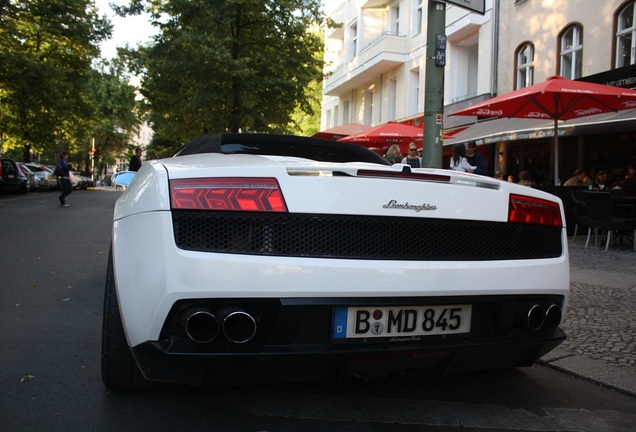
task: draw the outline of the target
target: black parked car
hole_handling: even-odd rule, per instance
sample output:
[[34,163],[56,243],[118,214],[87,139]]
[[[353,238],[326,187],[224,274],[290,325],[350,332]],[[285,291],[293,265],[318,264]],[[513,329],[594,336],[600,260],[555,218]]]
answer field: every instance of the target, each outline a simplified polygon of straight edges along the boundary
[[0,161],[0,193],[16,193],[20,190],[22,183],[18,174],[18,168],[15,162],[11,159],[2,158]]

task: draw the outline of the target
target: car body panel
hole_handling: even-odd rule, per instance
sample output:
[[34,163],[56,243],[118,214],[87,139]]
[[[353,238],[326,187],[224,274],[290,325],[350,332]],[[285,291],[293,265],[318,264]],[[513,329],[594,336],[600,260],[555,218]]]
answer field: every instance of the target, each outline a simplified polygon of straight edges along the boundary
[[18,193],[23,185],[23,183],[20,178],[17,164],[12,159],[0,158],[0,193]]
[[[146,379],[196,383],[205,372],[188,369],[191,364],[213,369],[214,359],[236,358],[237,364],[247,359],[272,361],[278,355],[295,353],[300,359],[317,352],[333,355],[325,364],[338,358],[367,353],[389,353],[402,349],[400,344],[370,345],[366,348],[329,342],[331,306],[359,304],[421,304],[490,304],[493,310],[508,308],[500,319],[506,321],[502,335],[480,338],[478,334],[449,338],[448,343],[426,337],[404,344],[405,349],[445,352],[445,363],[454,357],[452,370],[524,364],[556,346],[565,337],[560,329],[533,331],[513,329],[514,305],[524,305],[527,300],[556,302],[565,315],[569,293],[569,265],[563,205],[559,199],[542,191],[471,174],[432,169],[412,169],[399,164],[391,166],[364,162],[333,163],[286,156],[198,154],[145,162],[116,203],[113,220],[112,262],[114,285],[126,339]],[[440,221],[481,221],[499,226],[507,226],[511,193],[552,202],[559,208],[562,226],[555,233],[561,252],[546,258],[522,259],[481,259],[477,258],[431,259],[393,258],[387,259],[347,258],[331,256],[281,256],[267,251],[251,253],[190,250],[177,246],[174,213],[171,207],[170,181],[186,179],[245,178],[276,178],[290,215],[345,217],[428,224]],[[185,304],[257,303],[274,301],[282,310],[296,304],[301,306],[292,316],[308,305],[321,305],[319,343],[295,344],[263,342],[275,336],[260,334],[259,343],[234,346],[225,351],[223,343],[192,345],[171,334],[179,321],[174,319]],[[482,305],[474,313],[475,325],[486,320]],[[394,242],[400,244],[402,235],[418,238],[419,231],[397,233]],[[211,210],[194,210],[195,214],[204,215]],[[498,362],[498,350],[508,353]],[[212,374],[206,378],[218,381],[218,374]],[[473,358],[483,352],[483,362]]]
[[53,174],[45,165],[34,163],[25,163],[24,165],[30,169],[34,174],[37,178],[38,188],[43,189],[55,189],[57,186],[57,179]]
[[[526,262],[511,261],[471,262],[405,262],[401,261],[320,259],[215,254],[178,250],[172,238],[154,235],[163,230],[171,230],[172,222],[168,211],[133,216],[116,222],[113,254],[115,273],[123,318],[131,346],[150,340],[157,339],[170,308],[178,299],[203,297],[213,291],[216,298],[255,297],[276,298],[351,297],[395,297],[432,296],[456,296],[548,293],[568,297],[569,273],[561,271],[568,261],[567,253],[556,259],[534,260]],[[477,281],[488,281],[487,287],[478,286]],[[136,245],[143,238],[143,248]]]
[[[170,202],[166,183],[168,176],[163,172],[170,170],[170,179],[220,177],[227,175],[234,177],[253,177],[256,169],[260,177],[275,177],[284,191],[289,211],[293,213],[320,213],[414,216],[442,218],[507,221],[508,199],[495,199],[502,196],[506,197],[513,191],[519,192],[519,186],[485,177],[456,172],[427,169],[418,169],[412,171],[427,174],[450,175],[455,188],[449,189],[447,184],[428,182],[426,194],[417,189],[422,185],[412,181],[403,181],[398,185],[392,182],[387,188],[385,179],[377,178],[334,177],[306,174],[323,172],[329,173],[342,166],[308,161],[274,161],[267,157],[244,155],[196,155],[164,160],[147,162],[145,170],[139,172],[131,186],[140,191],[134,194],[126,194],[118,204],[115,211],[115,220],[137,211],[170,210]],[[347,168],[352,172],[362,169],[372,169],[378,172],[400,172],[403,166],[372,166],[368,164],[348,164]],[[552,200],[553,196],[538,190],[526,188],[521,190],[525,195]],[[391,202],[398,204],[412,204],[410,209],[390,207]],[[357,193],[361,188],[373,191],[372,196]],[[314,196],[330,196],[329,200],[314,199]],[[436,209],[417,208],[428,204]],[[485,201],[489,202],[488,206],[481,205]],[[452,207],[444,202],[453,202]],[[308,189],[312,191],[312,195],[307,194]],[[140,181],[143,185],[134,185]]]
[[30,170],[27,166],[20,162],[17,162],[18,167],[22,170],[23,173],[26,177],[28,181],[28,190],[31,191],[36,190],[38,186],[35,174]]

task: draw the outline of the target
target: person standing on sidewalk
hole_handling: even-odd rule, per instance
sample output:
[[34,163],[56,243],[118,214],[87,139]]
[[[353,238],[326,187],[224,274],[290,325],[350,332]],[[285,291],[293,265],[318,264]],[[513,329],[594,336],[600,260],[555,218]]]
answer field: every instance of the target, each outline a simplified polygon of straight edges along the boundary
[[488,175],[488,167],[486,162],[482,154],[476,150],[477,145],[475,141],[470,141],[465,144],[466,157],[467,163],[476,168],[467,172],[476,174],[483,175]]
[[417,146],[414,142],[410,142],[408,146],[408,154],[402,159],[401,163],[410,165],[413,168],[422,168],[422,159],[417,156]]
[[63,150],[60,160],[56,163],[61,173],[60,180],[62,190],[61,194],[58,198],[62,206],[67,207],[70,205],[66,203],[66,198],[72,191],[72,187],[70,177],[70,173],[71,165],[68,161],[68,153]]
[[135,155],[133,155],[130,161],[129,166],[129,171],[133,171],[137,172],[140,168],[142,164],[141,155],[142,157],[142,149],[138,146],[135,151]]

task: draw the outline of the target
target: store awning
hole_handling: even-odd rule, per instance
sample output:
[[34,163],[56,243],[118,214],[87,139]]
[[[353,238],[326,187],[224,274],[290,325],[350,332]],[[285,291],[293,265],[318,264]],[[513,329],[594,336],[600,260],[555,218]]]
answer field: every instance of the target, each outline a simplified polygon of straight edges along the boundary
[[[519,119],[511,118],[499,118],[480,121],[453,135],[451,139],[445,140],[444,145],[452,145],[473,140],[479,145],[508,141],[553,138],[554,134],[554,124],[552,120]],[[593,133],[609,133],[629,131],[636,131],[636,109],[607,113],[559,122],[558,131],[559,136],[569,136]]]

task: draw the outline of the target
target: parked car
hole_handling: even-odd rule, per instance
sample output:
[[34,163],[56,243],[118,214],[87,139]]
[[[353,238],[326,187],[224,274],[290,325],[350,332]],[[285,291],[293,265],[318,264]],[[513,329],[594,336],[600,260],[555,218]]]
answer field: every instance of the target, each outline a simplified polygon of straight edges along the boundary
[[[189,143],[176,157],[145,162],[115,204],[106,280],[102,344],[102,379],[106,386],[119,389],[151,386],[154,382],[234,384],[294,381],[336,380],[351,374],[363,376],[425,370],[447,373],[529,365],[561,343],[566,337],[560,326],[569,297],[569,261],[562,202],[557,197],[538,190],[474,174],[396,164],[392,166],[376,153],[357,145],[304,137],[256,134],[225,134],[202,137]],[[124,174],[113,176],[113,184],[123,183]]]
[[30,179],[29,181],[29,176],[25,170],[28,169],[16,162],[15,164],[16,168],[16,172],[20,181],[20,188],[19,193],[27,193],[31,188]]
[[53,171],[48,168],[44,165],[33,163],[25,163],[24,165],[32,171],[37,178],[37,188],[43,190],[49,190],[57,188],[57,178],[53,175]]
[[93,188],[95,187],[95,183],[92,178],[84,175],[81,175],[82,187],[80,188],[84,189]]
[[37,189],[37,182],[35,178],[35,174],[25,165],[21,162],[15,162],[18,167],[18,171],[22,173],[25,179],[27,180],[26,185],[26,191],[33,191]]
[[[61,188],[62,189],[59,176],[55,175],[56,165],[44,165],[45,168],[54,176],[56,180],[56,184],[55,189],[61,191]],[[80,181],[76,178],[75,179],[71,173],[70,178],[71,182],[71,186],[75,189],[75,185]]]
[[82,180],[81,175],[79,171],[70,171],[70,178],[73,189],[83,189]]
[[15,162],[11,159],[5,158],[0,158],[0,193],[4,193],[11,194],[18,193],[23,185],[23,183],[19,176],[18,168]]
[[72,184],[75,189],[81,189],[85,190],[85,189],[94,187],[94,181],[89,177],[82,174],[78,171],[71,171],[71,172],[76,180],[73,184],[74,179],[72,177]]

